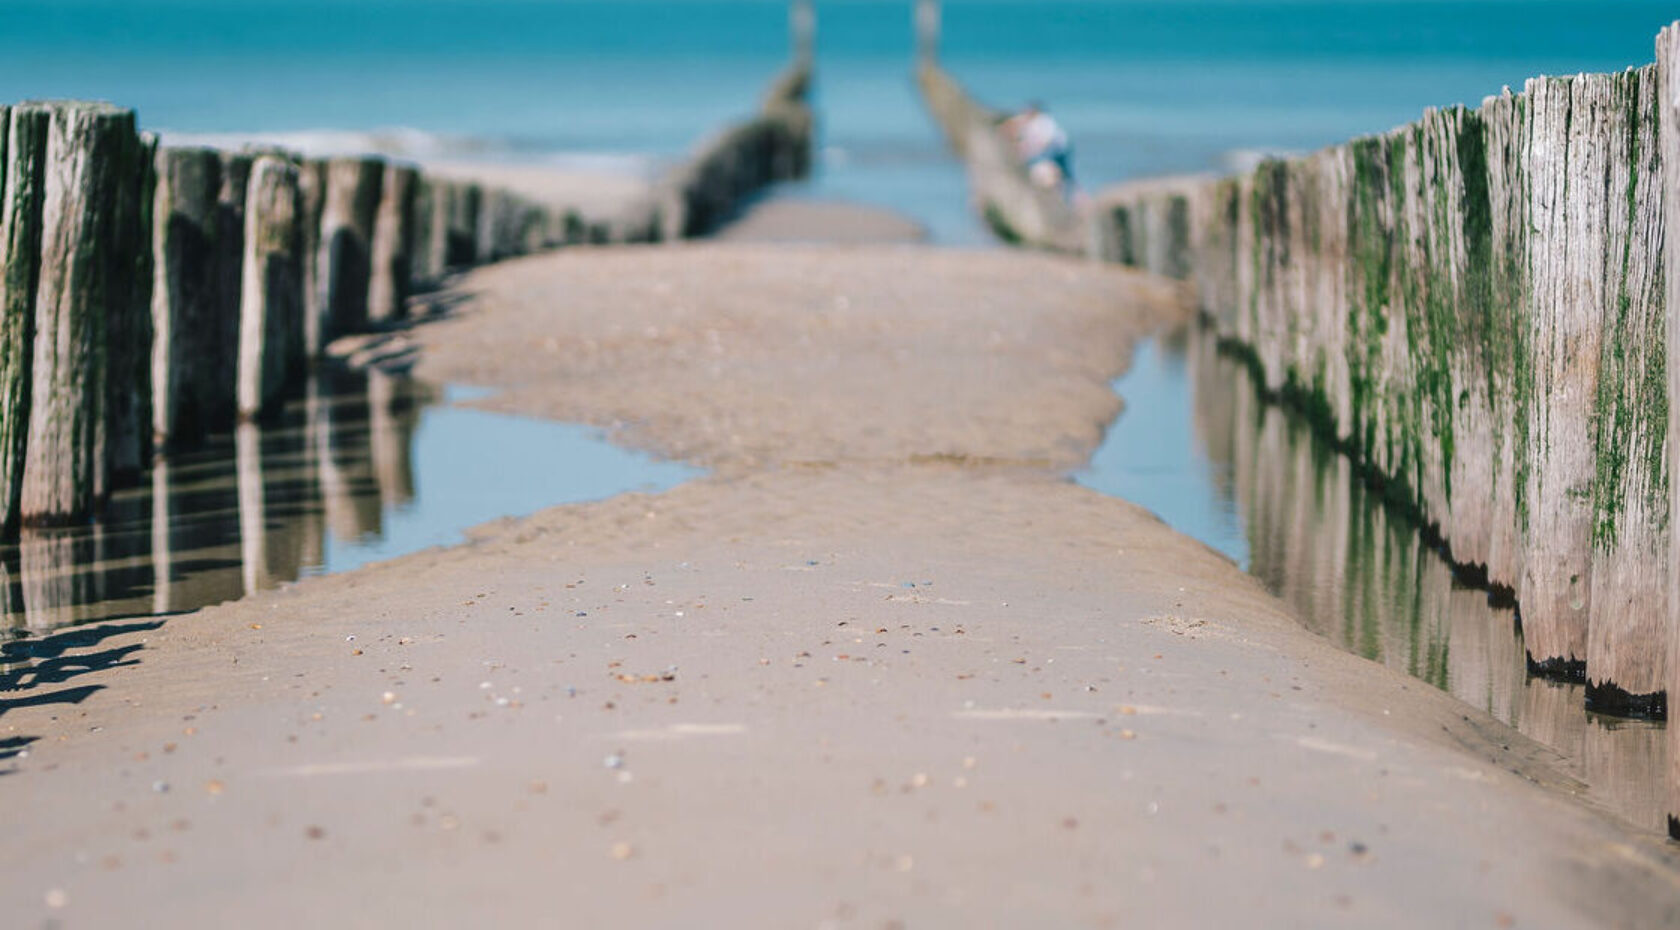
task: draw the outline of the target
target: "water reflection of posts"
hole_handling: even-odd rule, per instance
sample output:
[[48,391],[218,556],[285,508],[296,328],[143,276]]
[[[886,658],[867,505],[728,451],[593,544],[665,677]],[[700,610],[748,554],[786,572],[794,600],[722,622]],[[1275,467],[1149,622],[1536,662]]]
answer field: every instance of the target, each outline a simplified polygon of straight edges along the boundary
[[159,458],[152,465],[152,493],[151,544],[153,572],[153,611],[161,615],[175,611],[173,583],[174,572],[171,533],[175,520],[170,478],[171,466],[167,459]]
[[393,509],[406,505],[414,499],[414,477],[412,455],[412,439],[417,423],[417,411],[405,376],[389,374],[376,369],[368,371],[369,432],[374,473],[383,507]]
[[65,529],[24,529],[19,544],[22,587],[26,626],[32,630],[43,631],[74,622],[78,605],[92,602],[91,578],[95,575],[88,567],[94,560],[92,538],[84,531]]
[[382,529],[382,507],[376,489],[368,431],[370,418],[365,373],[345,370],[322,372],[322,378],[334,383],[317,424],[320,485],[327,527],[337,539],[348,542],[379,534]]
[[23,627],[26,622],[21,586],[22,578],[18,551],[12,547],[0,548],[0,634]]
[[254,423],[242,421],[237,428],[235,437],[237,485],[241,548],[242,577],[245,593],[249,595],[272,587],[275,580],[269,571],[269,540],[265,485],[261,450],[262,433]]
[[1210,332],[1192,334],[1189,366],[1195,395],[1195,429],[1211,462],[1229,468],[1230,482],[1224,489],[1244,521],[1254,573],[1293,608],[1303,623],[1341,647],[1428,682],[1581,763],[1594,796],[1624,817],[1650,827],[1662,823],[1660,791],[1670,752],[1660,731],[1643,724],[1606,725],[1586,716],[1582,687],[1529,676],[1524,645],[1512,609],[1492,606],[1486,591],[1456,585],[1451,566],[1432,549],[1409,522],[1392,514],[1354,472],[1349,459],[1318,442],[1301,419],[1264,400],[1242,366],[1220,355]]

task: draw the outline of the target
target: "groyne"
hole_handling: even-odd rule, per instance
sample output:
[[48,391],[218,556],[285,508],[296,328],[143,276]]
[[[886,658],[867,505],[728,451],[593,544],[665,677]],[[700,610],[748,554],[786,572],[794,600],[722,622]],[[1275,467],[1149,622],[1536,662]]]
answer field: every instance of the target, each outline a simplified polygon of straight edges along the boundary
[[1246,175],[1148,181],[1104,193],[1093,221],[1092,249],[1104,258],[1194,282],[1203,310],[1223,340],[1249,359],[1266,393],[1294,404],[1392,500],[1408,510],[1460,568],[1516,602],[1531,670],[1586,680],[1589,706],[1610,712],[1664,715],[1670,683],[1670,639],[1678,636],[1671,539],[1671,366],[1667,365],[1676,248],[1666,233],[1680,175],[1680,144],[1673,136],[1673,27],[1659,43],[1659,63],[1618,73],[1535,78],[1474,108],[1431,109],[1416,123],[1300,157],[1268,160]]
[[[768,185],[805,176],[810,172],[815,120],[808,101],[813,69],[803,53],[800,62],[775,80],[766,93],[758,115],[728,129],[703,143],[688,161],[662,179],[656,224],[663,239],[671,240],[706,235],[731,216],[749,196]],[[800,47],[809,48],[807,38]]]
[[[1079,214],[1067,203],[1060,191],[1033,184],[1019,155],[1000,127],[1009,114],[979,103],[931,57],[925,54],[917,67],[916,78],[924,103],[951,148],[964,162],[975,207],[995,235],[1007,243],[1071,254],[1085,252],[1087,229]],[[924,50],[937,47],[937,40],[922,40]]]
[[309,159],[287,151],[162,146],[138,130],[134,112],[104,104],[56,102],[0,106],[0,538],[16,538],[20,528],[82,524],[96,519],[113,489],[137,482],[150,464],[272,411],[302,388],[304,372],[335,338],[401,323],[412,297],[464,267],[582,242],[649,241],[703,234],[761,186],[808,171],[813,120],[807,106],[811,62],[803,57],[775,80],[759,114],[715,137],[669,175],[631,220],[613,225],[590,223],[573,211],[488,184],[443,177],[376,157]]

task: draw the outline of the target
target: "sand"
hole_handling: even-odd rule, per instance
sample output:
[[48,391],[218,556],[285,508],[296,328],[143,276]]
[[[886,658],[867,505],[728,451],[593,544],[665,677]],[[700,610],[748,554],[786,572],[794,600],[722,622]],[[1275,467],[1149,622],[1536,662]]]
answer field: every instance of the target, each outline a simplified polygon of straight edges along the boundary
[[469,545],[420,554],[142,628],[106,627],[62,637],[63,657],[5,704],[0,740],[33,740],[0,785],[7,813],[0,904],[18,926],[549,925],[819,927],[1068,926],[1655,926],[1680,916],[1674,856],[1663,845],[1573,801],[1576,784],[1558,756],[1421,683],[1333,649],[1224,558],[1133,506],[1069,483],[1121,406],[1108,387],[1139,338],[1185,319],[1180,295],[1155,279],[1067,259],[924,248],[714,244],[568,252],[485,268],[459,282],[467,301],[452,318],[416,328],[422,377],[502,388],[485,407],[599,424],[621,442],[707,466],[710,476],[661,495],[630,495],[483,526]]
[[888,209],[844,202],[805,200],[777,197],[749,205],[741,216],[723,226],[711,238],[732,242],[750,242],[850,244],[913,243],[926,241],[929,233],[923,225]]

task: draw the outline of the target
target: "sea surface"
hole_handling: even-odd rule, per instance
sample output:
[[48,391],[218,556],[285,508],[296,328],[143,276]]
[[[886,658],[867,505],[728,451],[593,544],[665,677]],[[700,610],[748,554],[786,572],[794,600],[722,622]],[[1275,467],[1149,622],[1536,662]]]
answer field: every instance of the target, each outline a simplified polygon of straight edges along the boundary
[[[136,107],[146,128],[183,133],[290,133],[301,138],[395,129],[416,153],[560,162],[641,173],[683,153],[708,131],[747,112],[788,53],[786,5],[778,0],[0,0],[0,100],[92,96]],[[1002,107],[1043,99],[1072,131],[1081,181],[1093,188],[1132,176],[1229,168],[1260,152],[1304,150],[1409,121],[1428,106],[1471,103],[1535,74],[1619,69],[1651,61],[1654,35],[1680,8],[1647,0],[1424,2],[1181,0],[950,0],[945,4],[943,61],[980,96]],[[909,78],[913,43],[909,0],[819,0],[819,94],[825,146],[821,170],[796,195],[845,198],[896,207],[921,219],[941,242],[980,243],[984,235],[968,215],[966,190],[919,107]]]

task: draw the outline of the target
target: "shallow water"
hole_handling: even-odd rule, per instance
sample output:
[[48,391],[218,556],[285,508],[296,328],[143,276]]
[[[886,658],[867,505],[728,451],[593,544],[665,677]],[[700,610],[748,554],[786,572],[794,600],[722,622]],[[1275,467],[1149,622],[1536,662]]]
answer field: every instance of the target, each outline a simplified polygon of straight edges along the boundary
[[630,490],[664,490],[699,474],[695,469],[613,447],[593,429],[454,406],[480,392],[437,388],[403,377],[341,370],[322,373],[274,424],[212,438],[203,449],[158,464],[143,486],[118,493],[98,525],[57,531],[26,531],[17,545],[0,546],[0,638],[38,634],[72,624],[185,612],[314,575],[337,573],[432,546],[458,543],[468,528],[500,517],[527,514],[558,504],[606,498]]
[[1572,759],[1590,797],[1640,827],[1663,830],[1668,749],[1663,723],[1615,719],[1585,712],[1583,687],[1530,677],[1513,610],[1490,605],[1487,592],[1457,584],[1451,568],[1406,519],[1396,516],[1354,475],[1350,461],[1318,441],[1302,418],[1261,400],[1246,369],[1218,351],[1211,333],[1192,327],[1139,348],[1131,370],[1114,384],[1127,406],[1078,482],[1151,508],[1175,528],[1225,553],[1293,607],[1305,625],[1344,649],[1426,681]]

